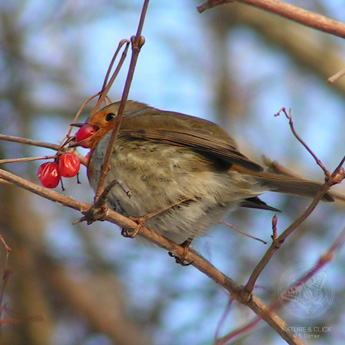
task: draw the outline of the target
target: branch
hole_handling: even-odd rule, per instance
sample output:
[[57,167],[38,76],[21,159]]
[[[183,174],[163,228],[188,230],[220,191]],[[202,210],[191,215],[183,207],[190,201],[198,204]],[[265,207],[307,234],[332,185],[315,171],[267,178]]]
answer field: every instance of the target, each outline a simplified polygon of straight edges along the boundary
[[281,16],[306,26],[340,37],[345,38],[345,24],[335,20],[333,20],[323,16],[283,2],[275,0],[209,0],[197,7],[198,11],[201,13],[206,10],[223,4],[236,2],[243,3],[256,7]]
[[149,1],[150,0],[145,0],[142,10],[140,18],[136,35],[131,38],[132,50],[132,55],[128,72],[123,92],[116,119],[112,133],[108,144],[103,163],[101,167],[100,177],[98,182],[97,189],[95,195],[95,201],[97,202],[98,198],[100,198],[104,190],[106,178],[114,144],[115,144],[122,120],[123,115],[124,111],[135,69],[136,64],[141,48],[145,42],[144,38],[141,35]]
[[[81,154],[73,148],[68,148],[60,146],[62,145],[53,144],[25,138],[0,134],[0,140],[20,143],[23,144],[51,149],[56,151],[71,152],[78,156],[80,160],[83,165],[87,165],[87,159]],[[56,158],[56,154],[52,156],[48,155],[47,156],[35,157],[30,157],[11,159],[4,159],[0,160],[0,164],[11,163],[22,162],[26,162],[44,159]]]
[[321,161],[311,149],[299,135],[296,130],[294,126],[294,124],[292,116],[292,111],[290,108],[288,113],[286,109],[287,108],[283,107],[273,116],[277,117],[281,115],[280,114],[282,111],[287,119],[288,119],[291,131],[295,137],[305,148],[314,159],[315,161],[320,167],[324,172],[324,173],[327,178],[330,174],[329,172]]
[[245,287],[245,291],[249,292],[253,291],[256,282],[259,276],[270,260],[275,252],[279,249],[280,246],[292,232],[296,230],[298,226],[302,224],[306,220],[316,207],[320,201],[322,197],[334,183],[338,183],[338,176],[339,174],[343,175],[342,170],[342,166],[345,160],[345,155],[332,174],[326,180],[322,188],[316,195],[312,202],[303,214],[297,219],[289,226],[285,230],[282,234],[275,239],[273,238],[272,244],[258,264],[255,268],[250,277]]
[[[335,252],[337,250],[344,245],[345,241],[345,228],[344,228],[328,249],[319,259],[309,271],[305,275],[300,277],[294,284],[294,285],[287,288],[292,289],[305,283],[316,273],[332,260]],[[246,324],[237,328],[221,338],[217,339],[214,345],[222,345],[228,342],[234,338],[251,330],[259,323],[263,320],[259,317],[255,317],[254,319],[250,321]],[[280,300],[280,296],[276,296],[271,302],[269,306],[271,311],[275,310],[280,309],[283,305]]]
[[57,151],[60,147],[60,145],[48,143],[30,139],[13,136],[6,135],[2,134],[0,134],[0,140],[14,142],[40,147],[42,147],[55,150]]
[[[251,293],[244,291],[243,287],[217,269],[194,249],[192,248],[186,253],[184,248],[143,226],[140,230],[139,235],[160,247],[179,257],[185,255],[185,259],[190,262],[193,266],[213,280],[228,291],[234,299],[241,303],[246,305],[255,312],[258,316],[264,320],[286,340],[290,344],[303,344],[296,335],[287,326],[285,322],[257,297]],[[84,214],[90,209],[92,205],[76,200],[73,198],[40,186],[4,170],[0,168],[0,178],[27,190],[35,194],[67,207],[77,210]],[[137,223],[132,220],[121,215],[112,210],[108,209],[104,217],[105,220],[120,227],[134,231],[137,227]]]
[[6,242],[2,235],[0,233],[0,242],[1,240],[3,246],[5,247],[6,251],[5,261],[3,274],[2,279],[2,283],[0,291],[0,331],[1,329],[2,324],[3,326],[2,314],[4,310],[5,306],[5,303],[3,306],[3,301],[4,297],[5,289],[7,285],[9,276],[12,272],[9,267],[9,256],[11,249]]

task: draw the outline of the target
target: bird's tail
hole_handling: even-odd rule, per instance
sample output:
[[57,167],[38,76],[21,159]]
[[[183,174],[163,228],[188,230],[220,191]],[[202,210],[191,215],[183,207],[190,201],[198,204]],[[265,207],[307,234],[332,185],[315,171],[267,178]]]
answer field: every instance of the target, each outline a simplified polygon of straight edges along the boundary
[[[288,175],[277,174],[265,172],[253,172],[243,168],[237,167],[233,170],[239,170],[243,173],[254,176],[259,182],[261,184],[271,191],[287,194],[310,197],[312,198],[322,189],[322,183],[314,182],[299,178],[287,176]],[[321,200],[329,202],[334,202],[334,197],[330,192],[326,192],[323,196]]]
[[[295,195],[309,197],[313,198],[322,188],[322,184],[298,178],[283,175],[261,172],[257,177],[263,185],[268,187],[269,190],[276,192]],[[331,193],[327,192],[323,195],[321,200],[333,203],[334,199]]]

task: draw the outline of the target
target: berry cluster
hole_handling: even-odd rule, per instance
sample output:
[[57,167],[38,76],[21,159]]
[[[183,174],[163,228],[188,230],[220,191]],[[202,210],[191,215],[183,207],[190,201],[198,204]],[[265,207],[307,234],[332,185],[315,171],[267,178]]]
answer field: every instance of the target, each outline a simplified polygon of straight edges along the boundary
[[80,167],[80,159],[73,153],[64,153],[52,162],[48,162],[44,163],[39,167],[37,175],[41,183],[44,187],[51,188],[55,188],[59,183],[62,177],[70,178],[75,176],[78,174]]
[[[58,156],[54,161],[50,162],[43,163],[39,168],[37,174],[40,181],[43,186],[49,188],[53,188],[57,187],[62,177],[71,178],[75,176],[79,173],[80,165],[80,160],[76,154],[72,153],[64,153]],[[76,132],[75,137],[76,142],[80,142],[92,136],[96,131],[96,127],[88,125],[84,125]],[[82,143],[80,146],[85,147]]]

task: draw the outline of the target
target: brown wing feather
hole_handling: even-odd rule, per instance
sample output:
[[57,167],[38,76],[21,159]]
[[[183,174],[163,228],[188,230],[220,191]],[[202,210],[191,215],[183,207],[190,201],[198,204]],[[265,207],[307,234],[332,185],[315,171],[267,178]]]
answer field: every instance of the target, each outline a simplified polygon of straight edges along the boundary
[[195,150],[212,155],[222,160],[232,164],[236,164],[247,169],[254,172],[258,172],[264,170],[261,166],[253,162],[238,151],[235,141],[219,126],[212,122],[199,118],[179,113],[160,110],[139,103],[135,103],[135,110],[126,112],[121,126],[120,133],[129,137],[142,139],[159,141],[173,145],[190,147]]
[[140,129],[138,130],[122,130],[120,135],[125,135],[134,138],[149,140],[155,140],[174,145],[181,146],[186,146],[198,151],[205,152],[225,161],[234,164],[236,164],[252,171],[258,172],[263,170],[261,166],[251,161],[237,150],[237,148],[228,143],[207,135],[184,130],[183,132],[166,129],[162,130],[150,129]]

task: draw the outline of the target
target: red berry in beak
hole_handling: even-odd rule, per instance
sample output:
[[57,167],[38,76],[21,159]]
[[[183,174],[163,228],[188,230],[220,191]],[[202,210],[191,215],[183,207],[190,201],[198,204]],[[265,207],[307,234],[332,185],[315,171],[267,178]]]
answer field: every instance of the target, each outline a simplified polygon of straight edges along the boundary
[[[77,143],[82,141],[90,137],[96,133],[98,129],[96,126],[85,124],[77,131],[75,135],[76,141]],[[80,146],[84,147],[82,143]]]

